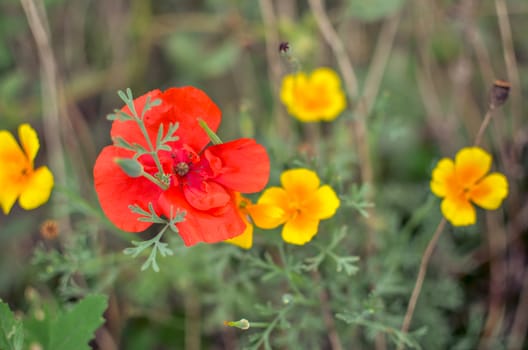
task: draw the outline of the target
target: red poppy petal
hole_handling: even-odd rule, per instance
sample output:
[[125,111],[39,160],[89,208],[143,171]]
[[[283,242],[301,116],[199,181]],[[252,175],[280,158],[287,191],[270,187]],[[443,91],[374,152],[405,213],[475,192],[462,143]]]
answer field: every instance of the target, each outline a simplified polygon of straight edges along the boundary
[[143,177],[131,178],[122,171],[114,161],[115,157],[124,157],[129,156],[129,152],[125,150],[112,146],[107,146],[102,150],[97,159],[94,166],[94,182],[99,201],[104,212],[111,222],[124,231],[133,232],[139,232],[144,230],[151,225],[151,223],[138,221],[138,215],[131,212],[128,206],[136,204],[145,209],[149,208],[147,203],[152,202],[156,206],[157,201],[161,192],[159,187]]
[[[154,90],[135,99],[134,104],[136,111],[140,116],[148,96],[153,101],[158,98],[162,101],[161,105],[152,108],[143,116],[151,141],[155,142],[160,124],[164,124],[164,131],[167,132],[169,123],[176,123],[180,124],[175,134],[180,138],[174,145],[188,144],[192,149],[199,151],[209,143],[209,138],[199,124],[198,119],[203,119],[213,131],[217,130],[221,120],[221,111],[211,99],[201,90],[190,86],[186,87],[171,88],[163,92]],[[131,143],[136,143],[146,146],[145,139],[136,123],[132,121],[123,122],[115,121],[112,127],[111,137],[121,136]],[[125,106],[122,110],[130,114],[129,108]]]
[[246,226],[238,213],[235,203],[234,198],[224,207],[213,210],[204,211],[198,210],[189,205],[178,188],[172,187],[160,196],[159,205],[165,216],[169,217],[171,213],[176,213],[178,209],[186,212],[185,218],[183,222],[177,224],[180,234],[186,246],[190,246],[200,242],[214,243],[238,236],[244,231]]
[[205,150],[204,155],[209,161],[213,173],[218,173],[214,181],[234,191],[246,193],[258,192],[264,188],[268,181],[270,168],[270,162],[265,148],[257,143],[252,139],[244,138],[209,147]]
[[179,126],[176,134],[181,138],[175,144],[186,144],[198,152],[205,147],[210,141],[208,136],[198,123],[198,119],[204,120],[211,130],[216,131],[221,121],[221,111],[217,106],[203,91],[188,85],[187,87],[173,88],[166,90],[161,97],[163,103],[161,104],[171,106],[170,110],[162,115],[157,115],[157,122],[155,130],[157,133],[157,126],[160,122],[165,124],[178,122]]
[[232,199],[224,187],[214,182],[208,182],[204,181],[200,186],[184,186],[183,189],[184,196],[191,206],[199,210],[207,210],[224,206]]
[[[136,143],[146,147],[147,145],[145,138],[138,125],[137,122],[131,120],[127,121],[121,121],[117,120],[113,122],[111,130],[111,138],[120,137],[126,140],[130,143]],[[163,104],[152,108],[149,111],[145,113],[144,118],[151,139],[155,140],[159,126],[159,116],[165,115],[169,111],[170,107]],[[154,90],[134,99],[134,106],[137,113],[140,117],[146,102],[146,101],[149,96],[151,101],[161,98],[162,92],[159,90]],[[126,104],[121,110],[127,114],[132,115],[132,113]],[[152,124],[157,123],[156,126]]]

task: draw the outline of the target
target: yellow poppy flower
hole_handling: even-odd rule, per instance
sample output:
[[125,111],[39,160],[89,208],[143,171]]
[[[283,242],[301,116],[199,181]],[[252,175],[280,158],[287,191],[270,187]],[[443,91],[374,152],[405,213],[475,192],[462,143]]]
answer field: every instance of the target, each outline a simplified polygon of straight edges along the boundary
[[303,72],[288,75],[283,78],[280,94],[281,101],[286,105],[288,111],[291,115],[304,122],[329,121],[333,120],[346,108],[346,100],[345,95],[340,85],[340,79],[336,72],[328,68],[318,68],[308,76]]
[[38,137],[34,129],[28,124],[23,124],[19,126],[18,132],[21,148],[11,133],[5,130],[0,130],[0,184],[2,184],[0,191],[0,205],[5,215],[9,213],[17,198],[21,207],[26,210],[33,209],[47,202],[50,196],[54,182],[52,174],[46,165],[34,170],[34,160],[38,151],[40,146]]
[[267,229],[271,229],[283,224],[282,237],[285,242],[299,245],[303,245],[311,240],[317,233],[320,220],[327,219],[333,216],[340,204],[339,199],[333,189],[327,185],[320,186],[320,180],[315,172],[301,168],[284,171],[281,176],[282,187],[271,187],[265,191],[251,210],[251,216],[256,226]]
[[235,193],[236,199],[237,208],[242,219],[246,225],[246,228],[242,234],[233,238],[223,241],[229,243],[230,243],[245,249],[251,249],[253,242],[253,236],[254,228],[250,218],[258,206],[258,211],[264,210],[272,217],[282,215],[282,210],[269,205],[256,205],[251,202],[248,198],[244,197],[239,193]]
[[441,159],[433,171],[430,187],[432,192],[443,199],[441,206],[442,215],[454,226],[462,226],[471,225],[476,222],[476,211],[472,203],[488,210],[497,209],[508,194],[508,183],[504,174],[496,173],[487,174],[490,170],[492,159],[488,153],[477,147],[468,147],[460,150],[457,154],[454,161],[448,158]]

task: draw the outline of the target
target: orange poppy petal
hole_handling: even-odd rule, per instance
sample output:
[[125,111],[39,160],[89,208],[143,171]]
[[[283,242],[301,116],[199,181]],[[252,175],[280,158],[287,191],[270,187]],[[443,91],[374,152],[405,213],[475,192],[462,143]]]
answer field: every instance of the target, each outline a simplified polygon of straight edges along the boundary
[[287,216],[285,211],[281,207],[271,204],[256,204],[251,206],[247,209],[255,225],[260,228],[265,229],[273,229],[286,222]]
[[11,188],[9,189],[11,190],[7,191],[4,190],[0,192],[0,205],[2,208],[3,212],[7,215],[10,211],[16,200],[20,194],[19,188]]
[[319,220],[315,219],[309,215],[301,213],[285,223],[282,232],[282,237],[285,242],[298,245],[303,245],[311,240],[317,233],[318,228]]
[[315,192],[316,192],[320,185],[320,180],[315,172],[304,168],[297,169],[293,169],[289,170],[283,172],[281,176],[281,183],[286,191],[290,196],[294,196],[296,199],[300,199],[305,198]]
[[476,211],[469,201],[466,200],[461,196],[457,197],[447,197],[442,201],[441,205],[441,209],[442,213],[447,220],[454,226],[465,226],[474,224],[476,221]]
[[315,218],[320,219],[327,219],[333,216],[340,205],[340,201],[333,189],[329,185],[324,185],[318,189],[312,197],[303,206],[302,211],[307,214],[311,215]]
[[246,227],[244,231],[241,235],[235,237],[227,240],[225,242],[238,246],[244,249],[249,249],[252,247],[253,239],[253,233],[254,229],[253,226],[247,219],[244,215],[240,215],[242,219],[246,225]]
[[439,161],[432,174],[432,179],[430,183],[431,191],[439,197],[445,197],[449,190],[450,179],[452,179],[454,174],[454,162],[448,158],[444,158]]
[[26,156],[15,139],[13,135],[9,132],[1,129],[0,134],[0,179],[4,173],[10,172],[16,167],[23,168],[23,165],[17,165],[20,164],[26,164],[27,162]]
[[492,158],[489,154],[482,149],[477,147],[467,147],[458,152],[455,159],[455,166],[457,179],[459,184],[466,188],[468,188],[472,186],[485,176],[490,170]]
[[260,204],[267,204],[279,207],[286,211],[288,209],[290,201],[289,200],[288,193],[283,189],[279,187],[270,187],[263,192],[259,199],[257,203]]
[[0,132],[0,182],[4,188],[0,192],[0,205],[4,214],[8,214],[22,191],[25,183],[21,175],[24,171],[32,170],[28,161],[24,153],[11,133],[2,129]]
[[497,173],[492,173],[479,182],[471,191],[469,195],[472,201],[476,204],[485,209],[492,210],[497,209],[501,204],[503,200],[508,194],[508,183],[506,178],[503,174]]
[[19,203],[22,208],[26,210],[30,210],[40,206],[48,201],[54,184],[54,179],[52,173],[47,167],[44,166],[37,169],[28,180],[24,190],[20,193]]
[[28,124],[23,124],[19,126],[18,132],[20,141],[28,160],[33,164],[33,161],[35,158],[40,146],[38,137],[36,131]]

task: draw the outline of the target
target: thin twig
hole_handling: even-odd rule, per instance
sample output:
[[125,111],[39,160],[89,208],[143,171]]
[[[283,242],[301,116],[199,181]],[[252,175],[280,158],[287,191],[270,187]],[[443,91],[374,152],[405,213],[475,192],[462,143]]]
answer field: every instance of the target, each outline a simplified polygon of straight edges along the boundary
[[490,260],[489,269],[490,276],[489,281],[489,295],[487,315],[480,339],[479,349],[483,349],[489,347],[492,342],[494,337],[499,334],[501,326],[504,322],[505,310],[504,289],[507,273],[507,269],[504,254],[497,254],[497,251],[505,251],[506,245],[506,235],[503,228],[500,227],[499,219],[495,213],[486,213],[488,244],[488,248],[489,254],[496,257]]
[[[366,184],[373,185],[373,169],[370,157],[370,148],[368,140],[366,121],[366,116],[367,107],[364,101],[357,101],[359,90],[357,78],[352,64],[348,56],[343,42],[333,27],[323,6],[322,0],[309,0],[308,2],[323,37],[332,50],[335,56],[345,84],[348,94],[350,107],[359,112],[355,115],[351,129],[354,139],[358,155],[361,178],[362,182]],[[368,256],[375,250],[375,238],[373,224],[375,216],[371,208],[367,222],[369,229],[367,236],[366,250]],[[369,197],[373,195],[372,189],[369,194]]]
[[[443,218],[438,225],[433,235],[426,248],[422,257],[416,281],[411,296],[401,329],[401,333],[407,333],[411,322],[416,304],[419,297],[426,273],[428,264],[434,250],[437,242],[444,228],[447,220]],[[398,348],[401,349],[401,346]]]
[[511,330],[508,341],[508,349],[511,350],[521,349],[527,334],[528,326],[528,268],[525,268],[524,273],[523,287],[519,295],[520,295],[519,301]]
[[381,29],[377,44],[372,57],[368,72],[366,76],[362,94],[363,98],[363,104],[357,104],[356,109],[360,109],[360,106],[364,106],[365,111],[364,113],[365,117],[370,115],[377,95],[378,95],[381,83],[392,49],[399,25],[401,17],[400,13],[398,13],[386,20]]
[[[29,25],[37,46],[37,51],[41,65],[42,103],[44,133],[48,150],[48,155],[49,163],[55,178],[55,183],[61,186],[65,186],[66,182],[66,169],[64,161],[64,149],[61,136],[61,125],[59,103],[60,105],[60,86],[58,82],[58,78],[56,62],[51,45],[50,38],[48,32],[49,27],[44,7],[38,7],[34,0],[20,0],[27,18]],[[65,200],[60,196],[55,196],[54,203],[55,211],[59,213],[63,212]],[[70,223],[68,217],[64,216],[61,220],[61,225],[64,229],[63,232],[69,232]]]
[[336,58],[351,99],[357,98],[359,91],[358,83],[354,69],[348,56],[343,42],[333,27],[322,4],[322,0],[308,0],[309,4],[322,35],[327,43],[331,48]]
[[508,81],[512,84],[511,98],[512,98],[511,104],[512,110],[512,130],[516,131],[520,124],[518,124],[522,109],[521,87],[519,77],[520,77],[517,62],[515,56],[511,27],[508,15],[507,5],[505,0],[495,0],[495,5],[497,14],[500,33]]
[[483,134],[490,122],[492,118],[493,107],[489,107],[487,111],[483,121],[481,125],[475,138],[474,146],[479,146],[481,142]]
[[268,76],[271,83],[271,88],[274,99],[273,115],[277,122],[277,132],[282,139],[288,139],[290,134],[289,119],[282,109],[277,108],[277,103],[275,102],[279,100],[279,91],[278,87],[281,77],[280,58],[278,50],[279,44],[279,38],[277,30],[277,21],[273,5],[272,0],[259,0],[259,4],[265,30],[265,36],[266,56],[268,64]]

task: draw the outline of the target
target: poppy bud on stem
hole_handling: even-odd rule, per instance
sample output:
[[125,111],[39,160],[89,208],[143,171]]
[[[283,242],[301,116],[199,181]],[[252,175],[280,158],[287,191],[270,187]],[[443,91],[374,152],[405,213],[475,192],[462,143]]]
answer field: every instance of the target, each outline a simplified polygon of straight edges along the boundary
[[489,108],[494,109],[503,105],[506,101],[508,97],[511,86],[509,82],[502,80],[495,80],[490,90],[489,97]]
[[248,320],[243,318],[237,321],[224,321],[224,325],[232,327],[235,327],[244,330],[246,330],[250,328],[250,323]]
[[300,63],[296,56],[292,54],[290,48],[290,44],[287,42],[281,42],[279,45],[279,52],[281,56],[285,58],[288,62],[290,66],[291,69],[295,72],[299,71],[301,67]]
[[491,120],[492,116],[492,112],[497,108],[503,105],[506,101],[508,97],[511,84],[508,82],[501,80],[495,80],[490,90],[489,97],[489,105],[488,110],[480,127],[474,142],[474,146],[479,146],[484,132]]
[[117,165],[129,176],[133,178],[142,176],[144,172],[142,164],[135,159],[127,158],[115,158],[114,160]]

